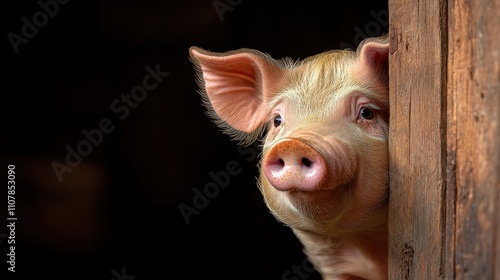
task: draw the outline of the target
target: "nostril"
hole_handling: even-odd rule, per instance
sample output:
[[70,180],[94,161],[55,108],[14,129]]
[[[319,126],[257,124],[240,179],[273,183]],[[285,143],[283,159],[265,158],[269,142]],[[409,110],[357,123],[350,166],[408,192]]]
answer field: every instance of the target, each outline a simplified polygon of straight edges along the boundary
[[299,190],[308,191],[312,191],[322,187],[327,171],[326,164],[322,156],[310,145],[300,140],[291,138],[293,139],[285,139],[275,144],[267,153],[263,160],[263,170],[268,181],[276,189],[282,191]]
[[274,168],[283,168],[285,165],[285,163],[283,159],[279,158],[277,158],[277,159],[269,161],[268,160],[268,165],[273,167]]
[[302,165],[303,163],[306,167],[310,167],[312,164],[312,163],[308,158],[303,158],[301,159]]

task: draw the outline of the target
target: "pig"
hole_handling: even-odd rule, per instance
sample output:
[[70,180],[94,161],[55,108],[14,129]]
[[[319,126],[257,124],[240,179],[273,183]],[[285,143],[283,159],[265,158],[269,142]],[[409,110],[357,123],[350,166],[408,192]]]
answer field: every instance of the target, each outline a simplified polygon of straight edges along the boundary
[[388,124],[389,118],[388,63],[389,46],[387,36],[366,38],[355,50],[331,50],[296,61],[289,58],[274,59],[269,55],[253,49],[242,49],[220,53],[211,52],[195,46],[189,49],[203,103],[213,121],[227,134],[244,146],[261,140],[262,152],[259,161],[259,172],[258,185],[267,206],[275,217],[290,228],[303,246],[306,255],[324,279],[387,279],[388,243]]

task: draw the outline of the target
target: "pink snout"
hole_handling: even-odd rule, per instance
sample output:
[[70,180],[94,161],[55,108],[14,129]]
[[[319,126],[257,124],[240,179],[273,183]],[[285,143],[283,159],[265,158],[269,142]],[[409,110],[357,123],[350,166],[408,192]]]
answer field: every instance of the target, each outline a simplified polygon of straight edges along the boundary
[[325,161],[321,155],[312,147],[308,144],[300,140],[293,138],[287,138],[275,144],[266,155],[263,161],[263,170],[268,180],[272,186],[281,191],[290,191],[294,190],[305,191],[314,191],[319,189],[324,182],[326,178],[327,169]]

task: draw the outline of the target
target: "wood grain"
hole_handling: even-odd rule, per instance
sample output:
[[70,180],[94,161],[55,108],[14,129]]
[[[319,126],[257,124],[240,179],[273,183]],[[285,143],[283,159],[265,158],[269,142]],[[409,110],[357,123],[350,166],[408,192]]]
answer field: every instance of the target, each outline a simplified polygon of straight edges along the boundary
[[447,13],[446,1],[413,1],[389,0],[390,22],[390,101],[391,111],[389,144],[390,164],[389,255],[389,279],[438,279],[444,277],[444,261],[446,167],[446,78]]
[[427,3],[412,1],[390,0],[390,92],[391,112],[389,140],[391,192],[389,215],[389,279],[491,279],[500,280],[500,0],[456,1],[452,0]]
[[446,239],[447,246],[446,255],[446,279],[500,279],[500,157],[500,0],[484,0],[482,1],[449,1],[449,34],[447,115],[448,139],[448,175]]

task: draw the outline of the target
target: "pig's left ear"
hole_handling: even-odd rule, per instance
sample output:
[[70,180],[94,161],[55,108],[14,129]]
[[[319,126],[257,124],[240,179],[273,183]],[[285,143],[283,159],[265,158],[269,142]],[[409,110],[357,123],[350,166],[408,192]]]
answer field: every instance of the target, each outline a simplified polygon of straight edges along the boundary
[[203,100],[209,114],[215,122],[223,131],[234,139],[246,144],[253,142],[261,133],[269,117],[268,106],[269,100],[276,94],[280,86],[284,71],[283,64],[267,55],[251,49],[243,49],[222,53],[210,52],[197,47],[191,47],[190,52],[191,60],[195,65],[198,77],[198,82]]
[[386,38],[370,38],[364,40],[359,46],[357,50],[357,57],[354,69],[354,75],[357,80],[362,83],[366,83],[370,85],[376,85],[388,88],[389,65],[388,61],[389,51],[389,44]]

